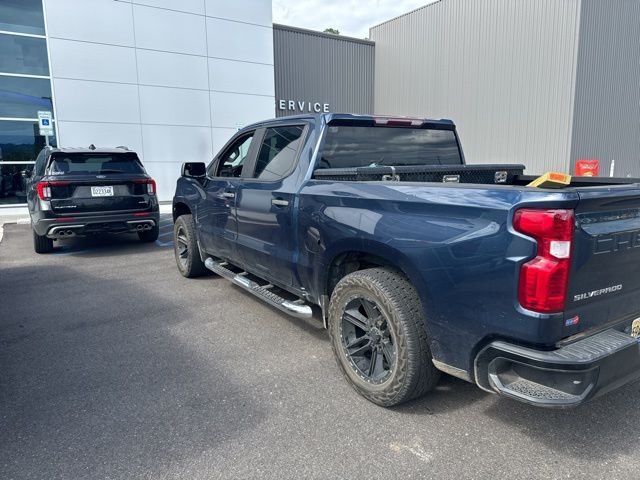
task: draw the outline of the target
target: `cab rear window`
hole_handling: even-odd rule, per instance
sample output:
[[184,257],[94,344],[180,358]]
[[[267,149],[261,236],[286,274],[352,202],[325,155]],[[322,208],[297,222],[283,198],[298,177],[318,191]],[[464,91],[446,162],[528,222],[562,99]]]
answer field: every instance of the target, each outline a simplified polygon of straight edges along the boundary
[[350,168],[374,166],[456,165],[462,165],[463,163],[458,142],[454,131],[442,129],[351,126],[328,126],[317,168]]
[[48,173],[50,175],[58,176],[84,174],[116,174],[123,173],[132,174],[145,173],[142,165],[136,154],[132,152],[122,153],[63,153],[59,152],[52,155],[49,166]]

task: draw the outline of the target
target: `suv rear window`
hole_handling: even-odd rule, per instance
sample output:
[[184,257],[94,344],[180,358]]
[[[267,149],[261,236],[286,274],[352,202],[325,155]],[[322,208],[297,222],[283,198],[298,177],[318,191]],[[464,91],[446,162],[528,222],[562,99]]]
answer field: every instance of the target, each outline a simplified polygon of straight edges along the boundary
[[350,126],[328,126],[317,168],[349,168],[373,166],[453,165],[463,165],[458,143],[454,131],[448,130],[421,128]]
[[142,165],[136,154],[132,152],[120,153],[67,153],[57,152],[52,155],[49,167],[49,175],[93,174],[144,173]]

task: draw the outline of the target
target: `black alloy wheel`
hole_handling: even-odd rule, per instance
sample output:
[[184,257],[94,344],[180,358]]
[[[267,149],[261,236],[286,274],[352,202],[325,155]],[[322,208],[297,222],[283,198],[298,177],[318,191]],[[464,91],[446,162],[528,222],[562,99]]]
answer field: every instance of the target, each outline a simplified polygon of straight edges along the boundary
[[186,230],[184,225],[178,225],[176,231],[175,237],[176,251],[176,258],[182,270],[186,270],[188,265],[190,251],[189,246],[189,242],[187,236]]
[[347,357],[352,367],[361,378],[372,383],[383,383],[390,375],[396,362],[396,356],[394,336],[384,316],[375,302],[367,298],[357,297],[348,303],[342,314],[342,343]]
[[421,396],[437,384],[439,373],[433,364],[427,337],[425,315],[418,293],[403,273],[391,267],[375,267],[349,273],[341,279],[332,291],[328,311],[328,324],[334,356],[344,376],[355,390],[364,397],[381,406],[390,407]]

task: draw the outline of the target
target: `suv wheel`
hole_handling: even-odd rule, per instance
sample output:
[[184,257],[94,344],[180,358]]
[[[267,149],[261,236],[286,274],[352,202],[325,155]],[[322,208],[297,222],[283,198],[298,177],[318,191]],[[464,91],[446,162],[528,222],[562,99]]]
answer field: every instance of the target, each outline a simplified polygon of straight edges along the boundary
[[154,242],[158,239],[159,233],[159,227],[160,226],[156,225],[154,227],[149,230],[138,232],[138,236],[141,242],[150,243]]
[[348,274],[338,283],[332,294],[329,309],[329,328],[334,355],[345,377],[358,393],[374,403],[386,407],[393,406],[418,397],[435,387],[440,373],[433,365],[426,335],[422,305],[414,288],[400,272],[389,268],[373,268]]
[[208,272],[200,257],[199,251],[196,238],[195,225],[191,214],[181,216],[175,221],[174,228],[174,252],[179,272],[185,277],[190,278],[201,276]]
[[32,231],[33,237],[34,251],[39,254],[49,253],[53,251],[53,240],[45,236],[40,236],[34,231]]

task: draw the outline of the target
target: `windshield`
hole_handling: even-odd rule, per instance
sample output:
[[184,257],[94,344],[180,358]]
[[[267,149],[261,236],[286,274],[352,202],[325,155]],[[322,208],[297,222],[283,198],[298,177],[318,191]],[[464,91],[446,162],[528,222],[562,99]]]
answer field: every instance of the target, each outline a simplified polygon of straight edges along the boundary
[[129,173],[138,174],[145,172],[136,154],[132,152],[120,153],[65,153],[59,152],[53,154],[49,169],[49,175],[95,174],[108,174]]
[[344,168],[386,166],[441,165],[463,165],[455,133],[451,130],[445,130],[414,128],[355,126],[329,126],[322,147],[318,168]]

